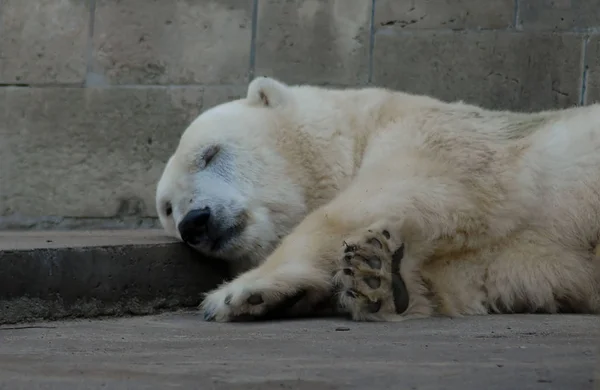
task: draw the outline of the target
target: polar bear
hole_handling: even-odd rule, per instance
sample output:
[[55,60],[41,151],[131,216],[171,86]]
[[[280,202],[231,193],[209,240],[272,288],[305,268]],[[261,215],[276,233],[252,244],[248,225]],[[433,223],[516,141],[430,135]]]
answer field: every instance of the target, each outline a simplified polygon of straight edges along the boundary
[[246,97],[206,110],[185,130],[158,183],[155,203],[164,230],[201,252],[239,264],[243,272],[206,295],[200,307],[206,320],[229,321],[277,315],[306,315],[335,301],[336,309],[359,321],[395,321],[439,315],[454,316],[525,312],[563,312],[600,313],[600,261],[596,253],[600,239],[600,105],[534,113],[492,111],[461,102],[444,102],[433,98],[380,88],[334,89],[303,85],[288,85],[274,78],[258,77],[249,84]]

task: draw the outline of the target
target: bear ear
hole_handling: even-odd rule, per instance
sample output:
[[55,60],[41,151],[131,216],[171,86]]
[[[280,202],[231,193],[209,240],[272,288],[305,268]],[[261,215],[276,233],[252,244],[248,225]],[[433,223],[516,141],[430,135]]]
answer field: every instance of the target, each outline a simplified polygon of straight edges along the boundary
[[249,84],[248,88],[247,99],[251,104],[260,105],[267,107],[277,107],[285,104],[288,99],[289,92],[289,88],[286,84],[269,77],[257,77]]

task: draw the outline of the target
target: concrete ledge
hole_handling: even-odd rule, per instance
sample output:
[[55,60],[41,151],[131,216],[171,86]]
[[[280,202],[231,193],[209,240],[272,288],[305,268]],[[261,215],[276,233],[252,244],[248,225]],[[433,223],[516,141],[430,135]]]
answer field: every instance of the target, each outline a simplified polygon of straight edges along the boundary
[[203,258],[186,246],[165,236],[161,230],[65,232],[0,232],[0,324],[79,317],[114,316],[133,314],[149,314],[171,309],[198,306],[203,293],[215,287],[228,276],[228,268],[222,263],[213,259]]

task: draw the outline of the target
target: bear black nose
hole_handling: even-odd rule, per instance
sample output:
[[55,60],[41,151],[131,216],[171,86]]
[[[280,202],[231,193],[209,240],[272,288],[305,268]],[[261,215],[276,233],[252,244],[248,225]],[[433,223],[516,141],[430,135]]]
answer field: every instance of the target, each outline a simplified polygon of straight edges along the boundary
[[188,212],[178,225],[178,229],[180,233],[182,240],[187,243],[192,245],[198,243],[201,237],[206,234],[206,227],[211,215],[211,211],[209,207],[205,207],[201,209],[194,209]]

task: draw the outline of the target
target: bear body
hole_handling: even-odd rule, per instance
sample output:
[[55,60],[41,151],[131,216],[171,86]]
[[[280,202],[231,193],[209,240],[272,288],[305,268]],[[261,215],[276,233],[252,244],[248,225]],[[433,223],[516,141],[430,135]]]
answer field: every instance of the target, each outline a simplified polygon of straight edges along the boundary
[[206,320],[227,321],[248,316],[311,314],[333,299],[337,310],[348,313],[356,320],[394,321],[440,314],[452,316],[521,312],[563,312],[600,313],[600,260],[596,253],[600,239],[600,105],[532,113],[493,111],[460,102],[448,103],[431,98],[377,88],[335,90],[309,86],[290,86],[270,78],[257,78],[249,85],[247,97],[212,108],[199,116],[183,134],[178,148],[168,162],[157,189],[157,210],[165,230],[204,253],[230,260],[240,268],[240,275],[207,295],[201,306]]

